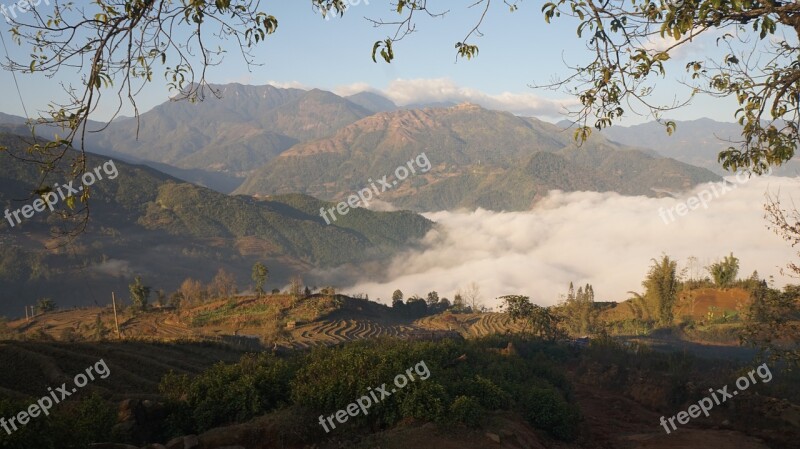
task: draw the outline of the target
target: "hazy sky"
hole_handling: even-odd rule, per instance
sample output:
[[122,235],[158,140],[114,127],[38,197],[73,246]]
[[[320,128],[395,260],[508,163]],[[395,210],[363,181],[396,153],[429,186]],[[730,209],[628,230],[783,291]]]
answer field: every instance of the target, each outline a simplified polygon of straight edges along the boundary
[[[282,86],[317,87],[347,94],[369,89],[382,91],[401,104],[423,101],[473,101],[488,107],[555,120],[562,104],[576,101],[564,93],[529,88],[532,83],[546,83],[568,73],[564,62],[586,63],[589,55],[576,35],[576,22],[568,18],[559,19],[549,26],[543,20],[539,2],[522,2],[518,11],[512,14],[503,2],[495,2],[481,30],[484,36],[471,40],[480,46],[479,57],[471,61],[455,60],[454,44],[463,39],[480,15],[480,8],[466,8],[471,2],[429,1],[430,5],[446,5],[452,9],[444,18],[420,17],[416,33],[397,44],[397,60],[391,64],[373,63],[370,56],[373,42],[387,37],[395,29],[374,27],[364,17],[391,19],[396,17],[386,0],[351,0],[354,5],[343,18],[324,20],[312,11],[310,0],[263,2],[261,9],[279,18],[279,30],[255,50],[256,59],[263,64],[248,71],[232,44],[224,47],[229,52],[223,65],[210,69],[208,80],[215,83],[275,84]],[[50,101],[64,98],[61,83],[75,83],[79,78],[75,72],[64,71],[55,80],[36,75],[19,76],[23,98],[30,112],[44,109]],[[669,79],[658,82],[661,99],[682,98],[688,92],[676,81],[685,78],[683,67],[687,61],[704,54],[715,53],[712,35],[676,54]],[[722,121],[733,121],[729,102],[705,98],[696,100],[692,106],[669,115],[679,119],[709,117]],[[23,115],[10,72],[1,70],[0,112]],[[140,110],[145,111],[169,98],[162,74],[157,74],[153,83],[138,95]],[[9,38],[9,27],[0,16],[0,28],[14,57],[25,61],[30,49],[18,48]],[[96,119],[107,117],[116,106],[112,92],[107,92]],[[43,12],[52,7],[43,0],[39,8]],[[642,122],[643,118],[632,116],[626,123]],[[656,48],[664,43],[652,42]]]

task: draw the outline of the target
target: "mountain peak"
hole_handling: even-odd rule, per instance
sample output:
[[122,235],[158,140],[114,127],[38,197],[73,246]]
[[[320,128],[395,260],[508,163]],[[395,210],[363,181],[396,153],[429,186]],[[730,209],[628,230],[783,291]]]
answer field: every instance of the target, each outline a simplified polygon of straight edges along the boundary
[[465,102],[461,103],[451,107],[451,109],[457,110],[461,110],[474,111],[483,110],[483,109],[480,105],[473,103],[468,102]]

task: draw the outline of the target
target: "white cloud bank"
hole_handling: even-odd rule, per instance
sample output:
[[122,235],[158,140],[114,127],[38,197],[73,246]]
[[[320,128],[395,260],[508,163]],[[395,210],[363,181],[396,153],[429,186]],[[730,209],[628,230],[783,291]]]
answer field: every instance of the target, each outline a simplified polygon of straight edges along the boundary
[[430,232],[424,240],[422,249],[406,251],[389,262],[388,274],[383,282],[363,281],[344,288],[346,293],[367,293],[373,300],[380,298],[386,303],[395,289],[400,288],[407,297],[416,294],[423,296],[433,289],[452,300],[455,291],[473,281],[479,284],[487,306],[497,306],[496,296],[510,294],[525,294],[538,304],[549,305],[555,303],[572,280],[576,286],[591,282],[598,301],[621,301],[629,298],[628,291],[642,291],[641,283],[653,258],[665,253],[679,261],[679,269],[687,266],[687,258],[695,255],[704,266],[732,252],[740,259],[740,277],[747,277],[756,269],[763,279],[774,274],[777,287],[792,281],[778,272],[797,256],[789,245],[766,227],[763,208],[766,193],[780,192],[785,201],[800,188],[800,178],[767,177],[750,180],[710,202],[707,209],[699,208],[667,225],[657,214],[660,207],[670,208],[710,186],[702,185],[675,198],[626,197],[611,193],[578,192],[574,193],[552,192],[530,212],[438,212],[425,215],[440,224],[440,229]]
[[438,78],[434,79],[397,79],[389,83],[388,88],[381,90],[375,89],[364,83],[357,83],[345,86],[341,86],[332,90],[339,95],[346,96],[365,91],[370,91],[385,96],[401,107],[414,104],[447,102],[460,103],[467,102],[477,104],[485,108],[490,109],[510,112],[518,115],[560,117],[566,112],[565,108],[576,104],[577,100],[571,98],[563,100],[548,99],[530,92],[519,93],[505,92],[493,95],[485,93],[476,89],[458,86],[455,82],[447,78]]

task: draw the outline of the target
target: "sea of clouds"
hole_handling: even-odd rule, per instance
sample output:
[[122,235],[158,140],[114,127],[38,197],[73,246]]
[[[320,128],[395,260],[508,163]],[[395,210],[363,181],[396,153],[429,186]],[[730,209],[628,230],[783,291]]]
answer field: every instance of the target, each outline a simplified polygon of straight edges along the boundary
[[768,228],[763,207],[768,195],[779,196],[787,206],[800,190],[800,178],[768,176],[740,183],[730,178],[736,187],[710,201],[707,208],[698,208],[668,224],[658,216],[659,208],[670,208],[710,188],[711,184],[702,184],[673,198],[630,197],[611,193],[553,191],[529,212],[496,212],[484,210],[424,214],[440,225],[425,237],[419,248],[404,251],[389,261],[383,277],[377,280],[372,273],[342,289],[345,293],[362,293],[386,303],[395,289],[401,289],[406,297],[416,294],[424,297],[431,290],[451,299],[457,290],[475,282],[480,286],[485,305],[496,308],[498,295],[525,294],[538,304],[549,305],[558,302],[571,280],[576,286],[592,283],[597,301],[622,301],[629,298],[629,291],[643,291],[641,284],[653,259],[664,253],[678,260],[680,269],[689,266],[689,258],[693,256],[699,260],[692,271],[707,274],[702,268],[732,252],[740,259],[740,277],[747,277],[756,269],[763,279],[773,275],[775,287],[791,283],[792,278],[780,274],[781,268],[799,257],[790,245]]

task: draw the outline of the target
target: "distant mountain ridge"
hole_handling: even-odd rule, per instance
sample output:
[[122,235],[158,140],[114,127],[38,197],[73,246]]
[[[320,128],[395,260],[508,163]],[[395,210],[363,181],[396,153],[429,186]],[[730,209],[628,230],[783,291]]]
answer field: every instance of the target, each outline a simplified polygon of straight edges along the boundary
[[225,173],[234,177],[241,177],[297,143],[330,135],[340,128],[372,113],[368,109],[329,92],[320,90],[281,89],[269,86],[227,85],[208,85],[209,89],[214,89],[219,98],[207,90],[201,105],[182,101],[168,101],[140,115],[138,131],[130,118],[112,122],[102,133],[91,134],[91,149],[100,154],[115,153],[138,159],[170,165],[183,170],[199,170]]
[[[219,99],[208,91],[201,104],[169,101],[141,115],[138,139],[133,118],[116,119],[104,132],[90,135],[90,151],[148,165],[175,177],[222,192],[252,195],[301,192],[339,202],[374,176],[384,175],[409,159],[427,150],[442,166],[394,189],[382,198],[399,206],[420,210],[482,207],[497,210],[526,210],[549,190],[612,191],[628,195],[657,195],[689,188],[698,183],[719,179],[710,173],[685,164],[698,165],[718,174],[724,174],[715,159],[720,147],[711,136],[717,122],[679,123],[677,134],[670,139],[659,125],[647,124],[629,128],[614,127],[594,135],[586,145],[578,147],[563,126],[474,106],[445,103],[434,107],[398,106],[380,93],[365,91],[344,98],[327,91],[230,84],[208,86],[217,92]],[[3,127],[21,132],[20,118],[0,116],[0,120],[17,124]],[[560,161],[537,154],[542,151],[554,154]],[[546,173],[534,163],[541,162],[552,171]],[[92,123],[90,128],[99,130],[102,124]],[[662,155],[676,160],[660,160]]]
[[670,159],[660,158],[648,152],[620,145],[597,135],[579,147],[570,135],[556,126],[536,119],[519,117],[509,113],[488,110],[476,105],[464,104],[446,108],[406,109],[375,114],[344,127],[330,137],[297,144],[256,171],[235,191],[239,194],[260,195],[300,192],[332,201],[342,200],[372,179],[392,174],[395,168],[424,152],[434,166],[429,172],[416,174],[381,197],[399,206],[421,211],[480,207],[493,210],[527,210],[551,189],[569,190],[614,191],[622,194],[659,196],[663,190],[675,191],[689,188],[698,183],[719,180],[712,172]]
[[[601,132],[609,139],[627,145],[640,145],[645,144],[665,157],[670,157],[689,164],[705,168],[720,175],[729,175],[718,161],[718,154],[731,146],[738,147],[737,141],[741,139],[742,127],[737,123],[715,121],[708,118],[702,118],[694,120],[675,121],[676,125],[675,131],[670,136],[661,123],[651,122],[627,127],[619,126],[614,126],[605,129]],[[796,159],[779,168],[775,168],[774,173],[789,176],[797,176],[800,172],[800,162]]]

